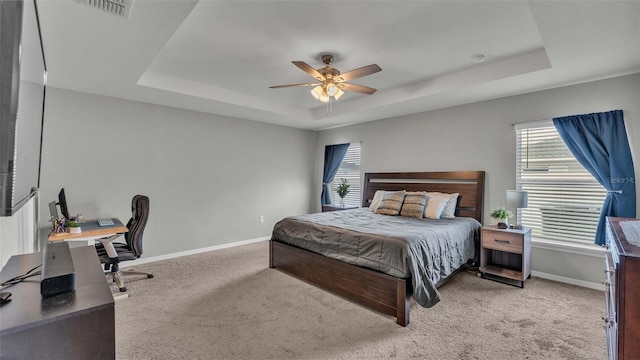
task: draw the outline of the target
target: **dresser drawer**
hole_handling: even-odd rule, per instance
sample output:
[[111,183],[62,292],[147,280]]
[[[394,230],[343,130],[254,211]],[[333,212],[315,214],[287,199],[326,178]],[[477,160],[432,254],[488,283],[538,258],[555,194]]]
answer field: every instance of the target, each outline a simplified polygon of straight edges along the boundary
[[482,235],[482,247],[491,249],[520,254],[523,252],[523,236],[520,234],[487,230],[483,230]]

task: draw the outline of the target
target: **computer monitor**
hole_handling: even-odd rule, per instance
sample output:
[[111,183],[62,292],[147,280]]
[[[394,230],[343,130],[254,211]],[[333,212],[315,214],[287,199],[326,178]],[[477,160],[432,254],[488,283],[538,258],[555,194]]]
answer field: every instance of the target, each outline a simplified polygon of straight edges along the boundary
[[53,201],[49,203],[49,207],[50,215],[52,219],[58,219],[58,213],[56,203],[57,202]]
[[60,206],[61,212],[64,218],[69,219],[70,219],[69,211],[67,205],[65,191],[63,187],[59,192],[58,197],[58,205]]

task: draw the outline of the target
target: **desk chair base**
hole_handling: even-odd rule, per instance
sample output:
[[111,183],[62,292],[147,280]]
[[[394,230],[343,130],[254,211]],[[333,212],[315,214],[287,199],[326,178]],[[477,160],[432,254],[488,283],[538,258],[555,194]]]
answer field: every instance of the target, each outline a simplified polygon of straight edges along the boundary
[[116,283],[117,287],[118,287],[120,292],[126,292],[127,290],[126,286],[124,285],[124,281],[121,276],[119,272],[107,272],[105,273],[107,277],[107,278],[111,278],[111,281]]
[[113,263],[112,270],[107,269],[107,267],[105,264],[105,274],[109,280],[109,277],[113,283],[114,281],[121,292],[126,292],[127,288],[124,283],[122,276],[133,275],[145,275],[149,278],[153,278],[155,276],[149,273],[130,270],[120,271],[116,267]]

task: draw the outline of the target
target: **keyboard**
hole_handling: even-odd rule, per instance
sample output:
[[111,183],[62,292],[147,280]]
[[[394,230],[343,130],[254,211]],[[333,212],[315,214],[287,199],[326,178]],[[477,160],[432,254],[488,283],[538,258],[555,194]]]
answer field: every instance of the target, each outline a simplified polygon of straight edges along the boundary
[[114,225],[114,221],[111,219],[105,218],[103,219],[98,219],[98,225],[102,227],[105,226],[112,226]]

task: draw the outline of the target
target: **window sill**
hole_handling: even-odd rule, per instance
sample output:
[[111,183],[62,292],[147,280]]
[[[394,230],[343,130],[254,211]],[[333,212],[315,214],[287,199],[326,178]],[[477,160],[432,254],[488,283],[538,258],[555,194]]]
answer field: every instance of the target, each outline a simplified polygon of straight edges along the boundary
[[534,238],[532,240],[532,247],[541,249],[550,250],[594,257],[604,258],[606,250],[605,248],[597,245],[573,243],[542,238]]

